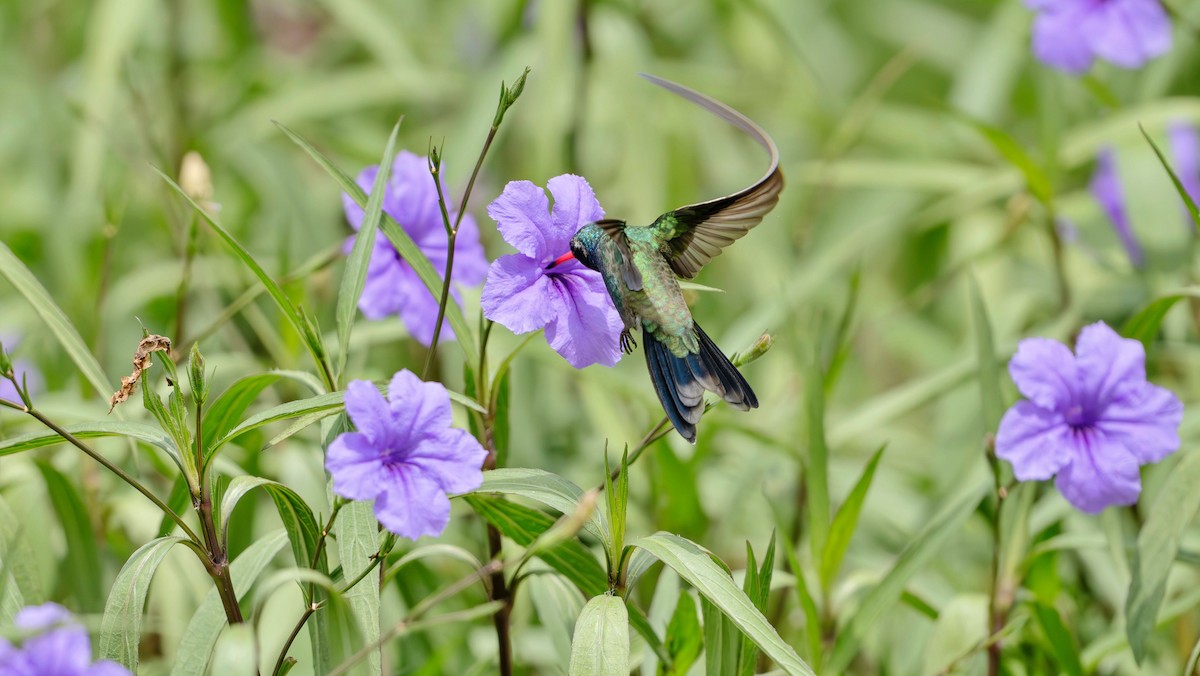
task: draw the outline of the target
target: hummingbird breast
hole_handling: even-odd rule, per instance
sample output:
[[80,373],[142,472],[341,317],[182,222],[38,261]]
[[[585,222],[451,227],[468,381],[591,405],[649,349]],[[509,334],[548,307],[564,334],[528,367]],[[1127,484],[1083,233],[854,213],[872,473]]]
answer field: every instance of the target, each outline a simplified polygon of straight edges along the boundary
[[677,356],[696,353],[699,349],[691,315],[676,277],[666,260],[657,249],[633,245],[634,264],[642,276],[642,290],[625,290],[625,305],[630,312],[641,320],[643,326],[658,338]]

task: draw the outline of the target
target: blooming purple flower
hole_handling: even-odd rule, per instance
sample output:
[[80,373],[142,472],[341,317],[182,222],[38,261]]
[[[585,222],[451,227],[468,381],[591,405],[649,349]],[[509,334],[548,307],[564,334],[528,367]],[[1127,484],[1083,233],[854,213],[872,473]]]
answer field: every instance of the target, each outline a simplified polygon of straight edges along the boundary
[[[357,305],[368,319],[379,319],[398,314],[413,337],[425,345],[431,344],[438,311],[438,301],[383,234],[378,233],[370,258],[365,286]],[[392,217],[409,235],[439,273],[444,276],[448,251],[448,242],[438,203],[437,190],[425,159],[407,151],[402,151],[396,155],[383,202],[383,211]],[[452,279],[457,284],[476,285],[484,280],[488,264],[473,217],[468,214],[463,217],[457,236]],[[349,223],[356,231],[361,227],[364,211],[347,195],[343,195],[344,210]],[[357,184],[370,194],[379,166],[369,166],[357,176]],[[454,336],[452,329],[444,324],[440,335],[451,340]],[[449,215],[452,225],[458,212],[451,210]],[[352,236],[346,243],[347,253],[354,242]],[[443,195],[448,193],[443,182]]]
[[1146,382],[1143,347],[1140,341],[1122,338],[1102,321],[1085,327],[1077,338],[1075,355],[1062,343],[1044,338],[1023,339],[1009,365],[1010,374],[1026,400],[1019,401],[1007,411],[1000,424],[995,443],[996,455],[1012,464],[1017,480],[1044,480],[1056,475],[1056,487],[1071,504],[1087,513],[1098,513],[1108,506],[1134,504],[1141,490],[1138,466],[1162,460],[1180,446],[1178,431],[1184,407],[1173,392]]
[[0,638],[0,673],[9,676],[128,676],[129,672],[125,667],[110,661],[91,662],[92,656],[90,639],[85,629],[73,621],[69,612],[57,603],[47,603],[43,605],[27,607],[18,612],[14,619],[17,628],[25,632],[36,632],[17,647]]
[[440,383],[424,383],[408,370],[402,370],[393,376],[386,401],[374,385],[364,380],[350,382],[345,395],[346,410],[358,431],[339,435],[328,447],[326,467],[332,476],[334,492],[343,497],[356,500],[375,500],[374,511],[377,518],[389,531],[414,540],[423,535],[439,535],[448,523],[450,511],[449,493],[462,493],[479,487],[483,481],[481,467],[487,453],[468,432],[451,427],[451,408],[448,392]]
[[1090,190],[1093,196],[1100,204],[1108,216],[1133,266],[1140,267],[1144,264],[1144,254],[1133,232],[1132,225],[1126,207],[1123,191],[1115,162],[1115,153],[1110,146],[1101,149],[1097,157],[1097,167],[1090,184]]
[[[1184,189],[1194,202],[1200,203],[1200,137],[1195,126],[1179,120],[1168,127],[1169,144],[1175,161],[1175,172]],[[1186,219],[1189,229],[1193,226],[1189,215]]]
[[1033,26],[1033,52],[1039,60],[1058,69],[1077,74],[1087,71],[1096,56],[1125,68],[1136,68],[1169,50],[1172,42],[1170,18],[1158,0],[1025,0],[1026,5],[1037,13]]
[[619,337],[623,324],[606,290],[601,275],[572,259],[549,270],[547,266],[562,254],[569,252],[569,241],[583,225],[603,218],[604,213],[588,183],[581,177],[568,174],[551,178],[546,185],[555,200],[552,209],[543,189],[528,181],[509,182],[500,196],[488,206],[488,214],[497,222],[500,233],[519,253],[504,256],[493,262],[488,272],[481,301],[485,316],[519,334],[545,328],[548,343],[575,368],[583,368],[596,362],[613,367],[620,358]]

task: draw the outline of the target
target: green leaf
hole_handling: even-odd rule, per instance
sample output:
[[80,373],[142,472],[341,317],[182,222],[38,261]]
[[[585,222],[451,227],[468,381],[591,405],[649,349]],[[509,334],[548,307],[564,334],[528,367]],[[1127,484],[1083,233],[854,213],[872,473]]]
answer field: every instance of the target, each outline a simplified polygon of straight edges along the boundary
[[740,646],[743,636],[730,619],[723,614],[719,608],[705,598],[701,598],[704,629],[705,674],[738,674]]
[[[172,489],[166,501],[167,504],[175,514],[183,514],[190,504],[190,491],[185,475],[179,474],[173,482]],[[169,516],[165,514],[161,517],[157,538],[165,537],[171,534],[177,526],[176,522]]]
[[178,536],[154,539],[136,550],[120,571],[109,594],[102,619],[98,650],[99,658],[116,661],[136,673],[138,664],[142,619],[146,599],[153,576],[172,546],[189,541]]
[[880,582],[865,595],[856,613],[838,634],[827,668],[832,673],[844,672],[860,646],[867,633],[889,608],[899,600],[909,580],[935,556],[951,535],[958,531],[979,503],[988,488],[988,483],[982,481],[963,492],[934,518],[912,539]]
[[[0,241],[0,272],[30,304],[78,368],[87,381],[102,399],[107,399],[116,389],[86,345],[75,327],[32,273],[4,242]],[[121,411],[117,409],[116,414],[121,417]]]
[[1154,629],[1164,597],[1169,571],[1178,550],[1181,539],[1200,509],[1200,492],[1195,489],[1200,480],[1200,452],[1184,453],[1169,475],[1156,500],[1149,510],[1145,522],[1138,535],[1137,544],[1131,567],[1131,582],[1126,603],[1126,631],[1135,659],[1140,662],[1145,655],[1145,641]]
[[[353,579],[369,566],[379,547],[379,530],[371,502],[355,501],[343,506],[335,522],[336,540],[344,578]],[[363,644],[373,644],[380,636],[380,593],[379,574],[367,576],[352,588],[345,591],[344,595],[361,631]],[[358,671],[374,674],[382,673],[382,650],[373,650],[365,660],[358,665]]]
[[1143,127],[1139,123],[1139,129],[1143,136],[1154,151],[1161,164],[1171,179],[1177,192],[1184,203],[1195,227],[1200,231],[1200,210],[1192,197],[1185,188],[1163,153]]
[[41,587],[39,572],[35,569],[36,561],[30,541],[22,532],[23,525],[4,499],[0,496],[0,572],[0,582],[8,578],[16,586],[8,586],[0,600],[0,607],[6,613],[9,609],[8,602],[18,602],[13,612],[26,605],[38,605],[47,600]]
[[662,640],[657,634],[649,619],[644,612],[626,598],[626,608],[628,613],[630,626],[640,635],[657,657],[665,663],[669,661],[669,655]]
[[1045,172],[1015,140],[1005,131],[972,118],[964,113],[955,113],[955,116],[973,128],[983,136],[1004,159],[1021,172],[1030,191],[1042,204],[1047,205],[1052,201],[1053,193],[1051,182]]
[[624,601],[619,597],[607,594],[602,594],[591,599],[585,606],[576,623],[568,672],[572,676],[628,676],[630,651],[628,614]]
[[204,439],[210,449],[214,441],[221,439],[237,426],[245,413],[265,389],[283,379],[290,379],[312,388],[311,375],[303,372],[278,370],[241,377],[233,383],[205,409],[203,420]]
[[997,354],[992,330],[985,303],[974,276],[969,274],[968,279],[976,342],[976,352],[978,360],[979,379],[982,401],[983,427],[985,431],[991,432],[997,429],[1005,409],[1000,382],[999,370],[995,355]]
[[311,323],[307,322],[299,310],[287,296],[278,284],[240,243],[222,226],[214,219],[165,173],[155,168],[156,172],[202,217],[243,263],[260,281],[293,328],[301,338],[329,389],[333,389],[334,385],[319,332],[314,331]]
[[[747,568],[743,586],[743,590],[751,600],[760,613],[766,614],[770,591],[770,587],[774,572],[776,534],[773,532],[760,568],[755,568],[755,557],[751,545],[747,541]],[[740,634],[738,643],[739,671],[743,676],[753,676],[758,652],[757,647]]]
[[1177,302],[1186,298],[1200,298],[1200,289],[1190,287],[1179,292],[1166,295],[1152,300],[1125,322],[1120,333],[1125,337],[1140,340],[1147,351],[1157,336],[1159,329],[1167,313]]
[[871,485],[877,467],[886,446],[879,448],[869,461],[849,495],[834,517],[829,536],[821,558],[820,574],[823,583],[827,589],[837,574],[856,529],[862,507]]
[[[175,659],[171,672],[173,676],[207,673],[208,662],[222,630],[228,623],[219,593],[215,587],[210,589],[190,620],[177,648]],[[236,596],[242,601],[262,573],[288,541],[287,531],[278,530],[254,542],[231,563],[230,572]]]
[[1061,670],[1069,676],[1083,676],[1084,671],[1079,658],[1079,652],[1075,640],[1070,631],[1065,625],[1056,609],[1041,603],[1034,603],[1035,615],[1049,642],[1056,660]]
[[345,266],[338,295],[336,312],[339,343],[335,371],[340,376],[345,366],[350,346],[350,337],[357,310],[358,301],[364,290],[368,267],[373,250],[395,154],[395,143],[403,115],[394,126],[388,139],[362,219],[361,224]]
[[805,378],[806,423],[808,430],[808,454],[806,472],[807,504],[809,516],[810,542],[813,559],[820,560],[830,526],[830,502],[828,488],[828,448],[825,433],[824,413],[825,403],[824,377],[820,364],[819,350],[814,350],[811,368]]
[[[442,284],[441,276],[404,230],[385,212],[380,227],[401,256],[412,268],[435,299],[440,299]],[[342,191],[362,207],[366,206],[367,196],[360,186],[350,177],[333,164],[331,160],[301,137],[281,123],[274,122],[284,133],[314,159],[338,184]],[[446,317],[455,332],[456,341],[468,359],[474,358],[477,353],[473,336],[458,304],[451,295],[447,302]]]
[[689,592],[685,590],[679,592],[679,597],[666,631],[666,644],[670,657],[668,675],[675,676],[685,676],[695,662],[704,646],[704,640],[696,608],[696,602]]
[[[142,423],[119,421],[95,421],[61,426],[68,432],[80,439],[89,439],[116,436],[124,436],[163,450],[182,470],[182,459],[173,441],[160,428]],[[56,433],[36,432],[0,440],[0,457],[38,448],[64,443],[64,439]]]
[[258,663],[257,648],[253,625],[244,623],[225,628],[217,642],[213,658],[212,673],[222,676],[258,676]]
[[[809,659],[814,663],[820,663],[823,655],[823,641],[820,617],[814,600],[809,590],[804,572],[798,560],[797,548],[788,537],[787,530],[783,528],[777,528],[776,532],[783,541],[785,560],[796,582],[795,586],[798,603],[805,615],[805,633]],[[777,514],[777,523],[782,524],[781,514]]]
[[[545,505],[563,514],[571,514],[577,509],[584,492],[578,485],[558,475],[539,469],[515,468],[499,468],[483,472],[483,483],[474,493],[480,494],[493,493],[519,496]],[[603,543],[605,547],[609,547],[610,536],[603,510],[595,510],[584,529]]]
[[615,487],[612,481],[612,475],[608,461],[607,452],[605,459],[605,484],[606,506],[610,527],[610,537],[611,549],[606,549],[606,554],[609,564],[609,579],[616,579],[622,565],[621,556],[624,544],[626,521],[626,510],[628,499],[628,449],[626,448],[622,456],[619,477]]
[[713,561],[710,553],[684,538],[663,531],[636,541],[635,545],[652,553],[697,589],[700,594],[714,605],[788,674],[814,674],[811,670],[779,635],[753,603],[734,583],[727,571]]
[[63,561],[63,578],[73,593],[81,611],[87,613],[99,613],[105,604],[101,578],[103,568],[96,542],[96,537],[83,501],[70,481],[46,461],[38,458],[36,464],[43,477],[54,508],[64,532],[67,548],[66,556]]
[[[469,494],[465,499],[477,513],[498,529],[504,535],[523,547],[528,547],[555,523],[555,519],[539,511],[498,498]],[[562,575],[573,582],[588,598],[608,591],[607,573],[594,556],[576,539],[572,538],[539,552],[538,556]]]
[[[277,482],[259,477],[240,476],[232,479],[225,492],[220,511],[222,518],[220,530],[222,539],[227,536],[229,520],[237,504],[249,491],[261,487],[269,494],[273,501],[291,543],[296,566],[312,566],[321,528],[308,505],[294,490]],[[326,571],[324,551],[316,567],[321,572]]]

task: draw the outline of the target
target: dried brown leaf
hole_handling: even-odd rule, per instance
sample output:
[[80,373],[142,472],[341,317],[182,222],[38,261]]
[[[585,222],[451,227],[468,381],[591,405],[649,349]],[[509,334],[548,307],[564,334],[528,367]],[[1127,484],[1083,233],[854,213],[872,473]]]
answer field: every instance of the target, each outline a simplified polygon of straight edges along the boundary
[[134,393],[137,384],[142,375],[152,364],[152,353],[157,352],[170,352],[171,342],[168,337],[157,335],[148,335],[139,342],[133,358],[133,365],[134,369],[130,375],[122,377],[120,389],[114,393],[110,399],[110,407],[109,414],[119,404],[125,401]]

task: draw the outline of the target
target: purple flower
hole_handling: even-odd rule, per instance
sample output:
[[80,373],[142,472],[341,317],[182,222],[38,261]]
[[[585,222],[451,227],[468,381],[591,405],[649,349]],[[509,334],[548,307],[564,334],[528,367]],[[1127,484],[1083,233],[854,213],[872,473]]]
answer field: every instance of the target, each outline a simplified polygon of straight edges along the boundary
[[346,410],[359,431],[341,434],[329,445],[326,461],[336,494],[355,500],[375,500],[374,511],[377,518],[389,531],[414,540],[423,535],[439,535],[448,523],[450,511],[449,493],[462,493],[479,487],[483,481],[481,467],[487,453],[468,432],[451,427],[451,409],[449,395],[441,383],[424,383],[408,370],[402,370],[393,376],[386,401],[374,385],[364,380],[350,382],[345,395]]
[[1125,200],[1115,162],[1115,153],[1110,146],[1101,149],[1097,157],[1097,167],[1090,184],[1090,190],[1094,198],[1099,202],[1109,218],[1133,266],[1140,267],[1144,264],[1144,254],[1134,234],[1125,204]]
[[91,662],[92,654],[89,636],[82,626],[74,622],[66,609],[55,603],[27,607],[18,612],[14,619],[17,628],[25,632],[34,632],[19,648],[0,638],[0,673],[9,676],[127,676],[130,672],[124,667],[111,661]]
[[[433,296],[408,263],[403,260],[388,239],[380,231],[376,238],[369,263],[365,287],[357,305],[368,319],[379,319],[398,314],[413,337],[425,345],[431,344],[438,311],[438,299]],[[441,275],[445,275],[448,241],[437,200],[437,191],[425,159],[407,151],[401,151],[395,158],[383,203],[383,210],[405,230]],[[474,219],[468,214],[463,217],[457,237],[452,278],[457,284],[476,285],[484,280],[488,264]],[[361,227],[364,211],[348,195],[342,195],[347,220],[356,231]],[[369,195],[378,171],[377,165],[363,170],[356,180]],[[455,336],[447,323],[442,329],[441,336],[450,339]],[[450,222],[454,223],[457,211],[449,210]],[[354,242],[352,236],[346,243],[347,253]],[[449,196],[443,183],[443,194]]]
[[[23,383],[28,389],[31,396],[44,388],[44,381],[39,371],[30,362],[20,359],[12,359],[12,365],[14,374],[18,383]],[[16,402],[21,402],[20,397],[14,385],[6,378],[0,376],[0,399]],[[18,336],[12,333],[2,333],[0,337],[0,345],[5,352],[10,354],[20,341]]]
[[481,301],[485,316],[519,334],[545,328],[548,343],[575,368],[582,368],[595,363],[613,366],[620,360],[619,337],[623,324],[607,293],[601,275],[572,259],[547,271],[547,266],[562,254],[569,252],[569,241],[583,225],[603,218],[604,213],[586,179],[568,174],[551,178],[546,185],[555,201],[552,209],[543,189],[528,181],[509,182],[500,196],[488,206],[488,214],[497,222],[500,233],[519,253],[504,256],[493,262],[488,272]]
[[[1175,172],[1185,190],[1194,202],[1200,203],[1200,135],[1195,127],[1185,122],[1180,121],[1171,124],[1168,130],[1169,143],[1175,162]],[[1190,216],[1186,216],[1186,221],[1190,229],[1192,225]]]
[[1026,400],[1019,401],[1007,411],[1000,424],[995,443],[996,455],[1011,463],[1017,480],[1044,480],[1056,475],[1056,487],[1071,504],[1087,513],[1098,513],[1108,506],[1134,504],[1141,490],[1138,466],[1162,460],[1180,446],[1178,431],[1184,407],[1173,392],[1146,382],[1143,347],[1140,341],[1122,338],[1102,321],[1085,327],[1078,336],[1075,355],[1064,345],[1048,338],[1023,339],[1009,365],[1010,374]]
[[1037,13],[1033,26],[1033,50],[1036,57],[1044,63],[1058,69],[1077,74],[1085,72],[1090,68],[1095,56],[1125,68],[1136,68],[1169,50],[1172,42],[1170,19],[1158,0],[1025,0],[1026,5]]

